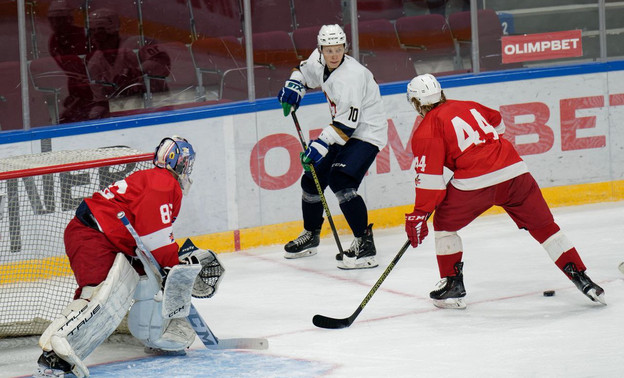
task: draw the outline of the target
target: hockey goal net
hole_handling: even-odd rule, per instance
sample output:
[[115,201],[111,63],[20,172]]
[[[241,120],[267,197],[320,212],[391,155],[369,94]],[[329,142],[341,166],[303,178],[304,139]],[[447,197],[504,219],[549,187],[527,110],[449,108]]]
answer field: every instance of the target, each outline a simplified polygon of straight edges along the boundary
[[63,236],[65,227],[74,215],[75,209],[83,199],[136,171],[152,167],[153,155],[121,146],[88,150],[58,151],[0,159],[0,338],[40,335],[50,323],[72,299],[77,285],[64,250]]

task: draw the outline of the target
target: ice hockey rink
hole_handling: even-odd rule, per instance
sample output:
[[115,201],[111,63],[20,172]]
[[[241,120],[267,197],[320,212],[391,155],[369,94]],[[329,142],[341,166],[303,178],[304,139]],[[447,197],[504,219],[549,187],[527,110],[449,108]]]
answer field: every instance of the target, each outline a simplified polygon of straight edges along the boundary
[[[467,292],[467,310],[440,310],[431,305],[428,294],[439,279],[432,234],[417,248],[408,250],[351,326],[340,330],[318,329],[310,322],[314,314],[343,318],[353,313],[406,240],[402,228],[374,229],[380,267],[368,270],[343,271],[336,268],[334,258],[337,248],[331,235],[323,238],[317,256],[297,260],[284,260],[281,245],[218,255],[227,272],[214,298],[194,301],[197,308],[219,338],[267,337],[270,348],[260,351],[208,351],[197,339],[185,357],[155,357],[145,355],[141,346],[123,338],[103,343],[86,361],[93,377],[382,377],[624,377],[624,276],[617,267],[624,259],[624,201],[553,209],[556,221],[576,246],[588,268],[587,274],[605,289],[607,306],[595,304],[579,292],[555,266],[546,253],[525,231],[519,230],[505,214],[482,216],[461,232],[464,246],[464,279]],[[33,373],[39,352],[33,339],[24,339],[21,346],[8,347],[5,340],[0,353],[0,377],[26,376]],[[543,297],[544,290],[556,290],[554,297]],[[342,243],[346,249],[352,240],[342,235]]]

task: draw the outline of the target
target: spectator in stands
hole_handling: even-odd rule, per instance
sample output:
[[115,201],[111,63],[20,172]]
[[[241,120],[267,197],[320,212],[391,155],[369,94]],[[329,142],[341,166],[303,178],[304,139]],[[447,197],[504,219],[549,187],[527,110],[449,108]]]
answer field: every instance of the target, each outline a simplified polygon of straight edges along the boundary
[[86,54],[86,37],[84,28],[74,24],[73,9],[68,5],[66,0],[54,0],[50,5],[48,12],[48,19],[53,32],[48,43],[49,55],[55,57],[69,55],[82,55]]
[[152,93],[161,92],[167,92],[169,89],[166,81],[162,79],[169,77],[171,70],[171,59],[168,53],[154,40],[147,40],[142,48],[138,52],[143,73],[150,77],[150,90]]
[[87,53],[87,43],[85,29],[74,24],[73,8],[69,6],[66,0],[53,0],[48,10],[48,19],[53,32],[48,43],[49,54],[54,58],[58,65],[66,73],[68,95],[62,102],[63,110],[59,116],[59,123],[80,121],[89,118],[86,110],[92,102],[92,96],[88,81],[85,65],[81,57]]
[[449,7],[449,13],[461,11],[470,11],[470,0],[458,0],[452,1],[446,0],[426,0],[426,4],[430,14],[439,14],[443,16],[447,17],[447,7]]
[[93,94],[93,104],[90,109],[89,118],[94,119],[106,117],[110,114],[109,100],[113,98],[125,97],[143,93],[142,74],[137,57],[133,50],[121,46],[122,41],[119,33],[120,23],[118,15],[112,10],[105,8],[100,8],[89,14],[89,39],[91,43],[91,51],[87,56],[87,66],[91,81]]

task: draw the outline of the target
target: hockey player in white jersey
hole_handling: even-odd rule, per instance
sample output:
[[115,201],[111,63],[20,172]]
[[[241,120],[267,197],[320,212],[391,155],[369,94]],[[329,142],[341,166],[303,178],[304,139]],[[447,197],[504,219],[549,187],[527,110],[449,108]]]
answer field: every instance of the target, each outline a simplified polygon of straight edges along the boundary
[[278,95],[285,116],[297,108],[307,89],[321,87],[327,99],[332,119],[330,125],[324,128],[318,139],[311,141],[301,157],[305,171],[301,181],[304,230],[298,237],[285,245],[285,258],[297,258],[314,255],[319,244],[319,236],[323,220],[323,206],[308,165],[314,166],[321,188],[330,187],[337,197],[340,207],[354,235],[354,241],[342,256],[338,255],[338,267],[342,269],[353,269],[372,268],[378,266],[372,231],[372,224],[368,224],[367,206],[357,191],[366,173],[380,150],[387,142],[387,123],[379,88],[371,72],[345,53],[348,48],[345,33],[339,25],[323,25],[318,33],[318,48],[295,69]]

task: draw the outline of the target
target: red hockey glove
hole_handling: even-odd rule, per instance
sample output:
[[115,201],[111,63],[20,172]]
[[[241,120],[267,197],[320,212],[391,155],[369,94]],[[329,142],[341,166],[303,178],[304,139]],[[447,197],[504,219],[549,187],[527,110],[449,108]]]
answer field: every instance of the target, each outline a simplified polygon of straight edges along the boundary
[[411,247],[416,247],[421,244],[424,239],[428,234],[428,230],[427,221],[429,214],[419,210],[415,210],[409,214],[405,214],[405,230],[410,241]]

